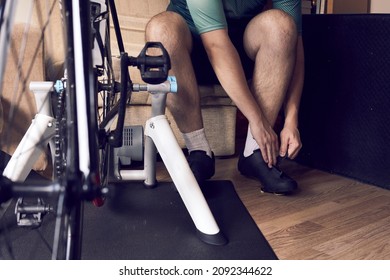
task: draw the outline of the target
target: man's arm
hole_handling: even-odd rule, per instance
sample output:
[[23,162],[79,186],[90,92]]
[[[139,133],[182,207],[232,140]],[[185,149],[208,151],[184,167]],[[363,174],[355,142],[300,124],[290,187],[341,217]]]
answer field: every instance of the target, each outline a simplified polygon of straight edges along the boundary
[[259,145],[262,154],[265,161],[271,166],[276,163],[276,159],[278,152],[278,140],[277,136],[263,114],[260,108],[256,102],[248,86],[239,56],[228,35],[226,29],[219,29],[210,32],[202,33],[201,36],[203,43],[215,72],[222,86],[233,101],[248,120],[252,134]]

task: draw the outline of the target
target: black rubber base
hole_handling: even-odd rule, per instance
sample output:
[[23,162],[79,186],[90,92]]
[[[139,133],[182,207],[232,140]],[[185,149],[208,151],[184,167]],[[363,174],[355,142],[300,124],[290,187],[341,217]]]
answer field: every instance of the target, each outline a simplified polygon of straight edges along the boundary
[[197,229],[197,234],[200,239],[201,240],[206,243],[211,245],[215,245],[220,246],[228,244],[228,240],[227,239],[223,234],[222,232],[218,232],[217,234],[211,235],[204,233],[198,230]]

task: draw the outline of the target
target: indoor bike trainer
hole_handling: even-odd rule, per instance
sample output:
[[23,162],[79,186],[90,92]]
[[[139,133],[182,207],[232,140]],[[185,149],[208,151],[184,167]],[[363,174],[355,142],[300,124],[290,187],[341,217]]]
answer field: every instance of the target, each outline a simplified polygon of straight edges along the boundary
[[[195,225],[199,238],[206,243],[214,245],[223,245],[228,242],[220,230],[197,182],[165,116],[166,97],[168,93],[176,94],[177,88],[175,77],[168,76],[170,65],[169,55],[160,43],[148,42],[137,58],[131,57],[125,53],[121,53],[121,79],[120,84],[111,85],[120,91],[120,98],[115,130],[111,130],[112,122],[100,123],[99,142],[109,144],[100,146],[109,147],[109,181],[144,181],[145,187],[152,187],[156,185],[156,160],[158,152],[166,167],[176,188],[182,199]],[[41,151],[40,147],[50,144],[55,122],[52,114],[50,96],[53,91],[59,91],[58,84],[66,86],[66,83],[40,82],[32,82],[29,87],[34,94],[38,111],[27,132],[5,169],[3,175],[14,181],[24,181]],[[152,95],[151,117],[146,121],[144,132],[142,127],[124,127],[124,118],[127,104],[132,92],[147,91]],[[142,79],[146,84],[133,84],[129,76],[128,67],[136,67],[140,70]],[[128,164],[133,160],[144,161],[143,169],[131,170],[121,168],[123,162]],[[152,48],[158,48],[162,54],[158,56],[148,56],[147,51]],[[131,145],[127,140],[131,136]]]

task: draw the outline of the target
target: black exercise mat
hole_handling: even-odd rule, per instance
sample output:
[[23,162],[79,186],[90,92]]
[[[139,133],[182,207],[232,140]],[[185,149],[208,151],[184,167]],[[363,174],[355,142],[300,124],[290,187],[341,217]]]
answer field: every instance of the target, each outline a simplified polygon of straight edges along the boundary
[[[177,259],[189,260],[196,259],[204,260],[211,259],[277,259],[275,254],[251,217],[235,191],[233,184],[229,181],[209,181],[204,184],[202,189],[213,213],[222,231],[230,242],[223,246],[215,246],[207,244],[198,239],[195,227],[179,195],[172,183],[160,183],[156,189],[145,189],[142,183],[120,184],[115,187],[112,195],[100,209],[87,202],[85,206],[84,239],[82,253],[84,259],[110,259],[114,260],[133,259],[143,260],[156,259],[172,260]],[[50,236],[52,228],[52,218],[48,216],[39,230],[30,230],[18,228],[14,225],[13,209],[9,209],[6,214],[8,221],[8,226],[15,257],[19,259],[43,259],[50,258],[49,252],[42,241]],[[1,244],[0,258],[7,258],[8,253],[4,245],[4,240],[0,240]]]

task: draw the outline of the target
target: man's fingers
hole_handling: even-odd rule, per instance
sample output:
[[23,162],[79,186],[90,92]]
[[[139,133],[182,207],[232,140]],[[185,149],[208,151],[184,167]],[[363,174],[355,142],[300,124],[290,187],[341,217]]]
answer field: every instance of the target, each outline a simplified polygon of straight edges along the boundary
[[274,153],[273,154],[273,149],[271,146],[267,145],[260,147],[260,149],[261,153],[264,160],[267,164],[270,169],[276,162],[276,157]]
[[285,138],[287,137],[281,137],[281,144],[279,154],[281,157],[285,157],[288,150],[289,153],[287,154],[290,154],[290,151],[288,149],[288,139]]
[[269,162],[268,152],[267,151],[266,146],[260,146],[260,148],[261,154],[265,162],[268,164]]
[[272,146],[268,146],[267,153],[268,151],[268,167],[271,168],[274,163],[273,151]]
[[301,144],[290,144],[288,150],[288,154],[290,159],[294,159],[298,154],[302,146]]
[[278,152],[279,154],[278,137],[274,132],[271,127],[269,130],[265,129],[261,133],[259,138],[256,138],[256,140],[260,149],[261,154],[264,160],[271,169],[273,167],[272,166],[276,164],[277,160]]

